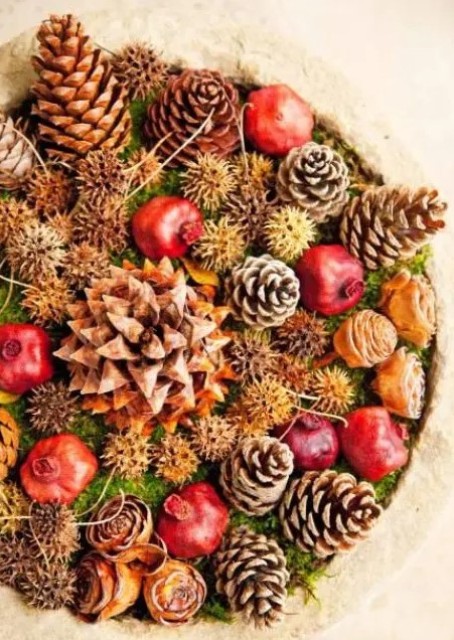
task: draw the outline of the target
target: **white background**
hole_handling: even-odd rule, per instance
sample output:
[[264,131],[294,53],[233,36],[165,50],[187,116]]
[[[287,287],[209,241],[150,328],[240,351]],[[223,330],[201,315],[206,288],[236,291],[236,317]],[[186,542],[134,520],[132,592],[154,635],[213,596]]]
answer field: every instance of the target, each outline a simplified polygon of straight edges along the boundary
[[[386,117],[399,137],[424,168],[429,179],[454,206],[454,0],[200,0],[193,5],[205,5],[210,12],[223,12],[239,21],[246,21],[296,40],[340,69],[362,93],[367,103]],[[323,636],[325,640],[454,640],[454,501],[436,524],[426,523],[430,533],[425,548],[417,552],[403,572],[378,589],[364,606]],[[0,7],[0,42],[41,21],[50,12],[86,11],[110,7],[114,13],[118,0],[90,0],[2,0]],[[134,11],[152,11],[153,1],[121,1]]]

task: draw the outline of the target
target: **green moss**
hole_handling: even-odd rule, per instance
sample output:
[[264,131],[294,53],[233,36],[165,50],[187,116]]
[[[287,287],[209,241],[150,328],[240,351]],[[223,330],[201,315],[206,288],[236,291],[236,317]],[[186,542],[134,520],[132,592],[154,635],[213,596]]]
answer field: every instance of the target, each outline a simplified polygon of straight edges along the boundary
[[223,623],[232,624],[234,620],[233,614],[229,609],[227,604],[223,603],[219,597],[213,596],[208,599],[204,604],[199,614],[202,618],[210,620],[216,620]]
[[381,480],[377,482],[373,483],[375,489],[377,501],[385,505],[389,503],[391,495],[395,490],[402,473],[402,469],[389,474]]
[[143,129],[148,107],[155,100],[155,94],[151,94],[144,100],[133,100],[130,105],[130,111],[132,124],[130,141],[127,147],[121,152],[120,157],[125,160],[129,158],[132,154],[143,146],[145,142],[143,135]]
[[303,589],[303,596],[306,603],[311,598],[316,598],[316,588],[318,580],[323,577],[326,573],[328,562],[322,561],[312,554],[303,552],[293,545],[285,545],[285,551],[287,562],[287,567],[290,573],[290,578],[289,589],[290,593],[294,592],[297,587]]
[[246,526],[256,533],[268,536],[278,537],[280,533],[280,526],[278,517],[276,513],[269,513],[264,516],[258,517],[252,517],[238,511],[232,511],[230,517],[230,522],[232,527]]
[[77,435],[88,445],[99,454],[102,448],[102,443],[108,430],[102,417],[86,412],[81,412],[76,418],[71,430],[73,432]]
[[[0,315],[0,324],[13,323],[18,323],[27,322],[28,318],[26,313],[22,308],[20,304],[22,297],[19,287],[15,286],[10,300],[7,306]],[[9,291],[9,286],[6,282],[0,281],[0,310],[3,306],[7,299]]]
[[158,185],[144,187],[128,200],[128,210],[131,215],[143,204],[152,198],[157,196],[168,195],[181,195],[181,179],[182,171],[174,169],[165,172],[165,176],[163,182]]

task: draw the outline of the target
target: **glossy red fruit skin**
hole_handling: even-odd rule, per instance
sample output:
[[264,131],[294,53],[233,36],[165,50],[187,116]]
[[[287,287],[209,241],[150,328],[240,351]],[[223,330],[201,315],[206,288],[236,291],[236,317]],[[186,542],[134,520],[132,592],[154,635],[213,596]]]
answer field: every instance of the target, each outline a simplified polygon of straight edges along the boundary
[[248,106],[245,111],[244,124],[245,135],[249,142],[260,152],[278,156],[285,156],[292,148],[302,146],[312,139],[314,119],[310,106],[294,91],[289,86],[282,84],[269,86],[250,92],[247,99]]
[[29,324],[11,324],[0,325],[0,389],[15,394],[21,394],[51,379],[54,373],[51,352],[51,342],[49,336],[42,328]]
[[179,558],[192,558],[212,554],[219,546],[228,524],[228,509],[211,484],[204,482],[197,482],[184,487],[179,491],[170,495],[165,501],[158,516],[157,532],[166,545],[170,555]]
[[98,467],[97,459],[90,449],[75,434],[60,434],[39,441],[34,445],[20,469],[20,476],[22,485],[25,491],[31,499],[41,504],[51,503],[66,504],[71,504],[93,479],[96,474]]
[[203,233],[203,216],[199,209],[189,200],[175,196],[158,196],[148,201],[137,210],[132,219],[132,232],[134,240],[138,248],[145,256],[153,260],[158,260],[164,257],[173,259],[183,257],[191,245],[199,239]]
[[408,463],[409,452],[403,442],[408,436],[405,425],[394,423],[391,416],[385,408],[377,406],[369,406],[357,409],[346,416],[349,426],[340,426],[338,430],[342,453],[355,471],[366,479],[375,482]]
[[339,454],[339,438],[336,430],[332,423],[325,417],[303,411],[295,419],[274,429],[274,435],[288,445],[294,455],[294,463],[295,469],[303,470],[322,470],[332,467],[335,463]]
[[359,260],[349,254],[342,245],[318,245],[305,251],[297,263],[295,270],[300,282],[300,292],[302,305],[309,310],[318,312],[326,316],[336,315],[344,312],[355,306],[361,298],[365,290],[363,266]]

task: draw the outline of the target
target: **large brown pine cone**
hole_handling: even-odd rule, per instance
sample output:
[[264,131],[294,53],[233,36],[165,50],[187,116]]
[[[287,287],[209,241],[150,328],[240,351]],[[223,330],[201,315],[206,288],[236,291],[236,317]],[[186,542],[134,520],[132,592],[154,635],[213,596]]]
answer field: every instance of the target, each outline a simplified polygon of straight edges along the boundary
[[171,76],[164,90],[157,100],[150,106],[144,132],[154,144],[162,140],[158,150],[160,156],[167,158],[192,136],[211,113],[210,118],[203,129],[192,142],[182,149],[168,166],[175,166],[195,160],[198,153],[208,153],[222,158],[229,155],[239,146],[239,131],[238,126],[239,100],[237,91],[233,85],[225,80],[219,72],[204,69],[200,70],[187,69],[180,75]]
[[245,262],[234,269],[230,278],[226,283],[226,291],[232,307],[240,319],[248,325],[255,328],[261,329],[280,325],[295,312],[299,299],[299,282],[294,273],[287,265],[269,255],[265,254],[258,257],[248,257]]
[[4,409],[0,408],[0,481],[7,477],[9,471],[16,463],[18,456],[18,451],[20,435],[20,430],[18,425],[12,416]]
[[19,123],[14,123],[11,117],[5,117],[0,111],[0,187],[9,190],[17,189],[21,186],[22,181],[33,167],[35,162],[35,155],[32,147],[32,143],[27,141],[24,136],[19,134],[15,129],[21,130]]
[[258,437],[248,439],[242,442],[223,463],[221,469],[220,482],[226,499],[237,509],[249,515],[263,515],[273,509],[281,498],[293,469],[293,454],[287,445],[272,437]]
[[287,597],[286,585],[289,579],[284,553],[276,541],[261,534],[255,534],[246,527],[240,527],[230,532],[224,540],[221,549],[214,558],[216,578],[216,591],[226,597],[233,611],[242,613],[247,622],[254,622],[257,627],[270,627],[281,621],[284,615],[283,610]]
[[31,112],[39,118],[38,130],[40,139],[45,145],[50,156],[68,160],[78,156],[84,156],[91,150],[101,147],[119,150],[127,143],[131,122],[127,102],[127,91],[114,76],[111,63],[106,59],[101,49],[95,47],[92,39],[85,34],[82,26],[73,15],[53,16],[40,25],[37,37],[40,44],[39,55],[33,58],[33,65],[39,76],[32,89],[36,101]]
[[302,208],[317,222],[322,222],[327,218],[339,215],[348,200],[348,194],[347,190],[349,186],[348,169],[342,157],[329,146],[309,142],[303,146],[291,150],[280,165],[277,182],[278,193],[283,201],[296,204]]
[[303,476],[292,481],[284,495],[279,511],[279,516],[285,537],[305,552],[311,552],[319,557],[324,558],[340,552],[346,552],[358,542],[365,538],[381,513],[382,509],[376,502],[373,486],[367,482],[359,482],[350,474],[330,471],[307,471]]
[[359,196],[353,199],[345,209],[341,219],[340,232],[341,241],[350,253],[360,259],[368,269],[374,270],[379,268],[392,266],[398,259],[410,259],[423,245],[428,243],[432,235],[445,226],[443,218],[448,205],[439,199],[438,192],[434,189],[423,187],[413,191],[406,187],[392,187],[384,186],[367,190]]

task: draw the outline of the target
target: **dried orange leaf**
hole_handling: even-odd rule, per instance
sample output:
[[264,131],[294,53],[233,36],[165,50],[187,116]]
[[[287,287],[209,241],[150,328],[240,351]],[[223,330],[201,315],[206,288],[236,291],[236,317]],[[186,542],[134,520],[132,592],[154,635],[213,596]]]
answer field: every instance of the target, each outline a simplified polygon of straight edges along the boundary
[[191,277],[197,284],[206,285],[211,285],[217,287],[219,286],[219,279],[217,275],[214,271],[207,270],[202,268],[194,261],[188,258],[181,258],[181,262],[182,261],[187,271]]

